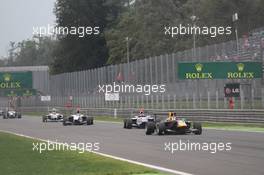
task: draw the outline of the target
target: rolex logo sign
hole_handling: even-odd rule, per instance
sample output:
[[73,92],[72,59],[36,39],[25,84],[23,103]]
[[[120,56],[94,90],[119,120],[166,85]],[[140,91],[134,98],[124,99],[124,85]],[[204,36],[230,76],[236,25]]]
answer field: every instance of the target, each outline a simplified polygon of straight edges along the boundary
[[227,75],[228,79],[253,79],[254,77],[254,72],[250,72],[246,71],[245,66],[246,65],[242,63],[238,63],[237,65],[236,63],[237,69],[237,71],[233,72],[228,72]]
[[199,63],[195,65],[195,67],[197,71],[197,72],[201,72],[203,67],[203,65]]
[[237,67],[239,72],[243,72],[244,70],[244,64],[243,63],[239,63],[238,65],[237,63]]
[[193,69],[194,68],[192,72],[186,72],[185,75],[185,79],[213,79],[212,73],[208,72],[204,72],[203,67],[204,69],[204,65],[200,63],[196,63],[198,64],[193,65]]
[[7,82],[11,80],[11,75],[7,73],[8,74],[4,74],[3,77],[4,81],[5,81]]
[[184,80],[189,79],[187,80],[204,79],[250,79],[263,78],[262,63],[262,62],[245,61],[241,62],[224,62],[220,61],[222,62],[190,62],[178,63],[178,67],[177,68],[178,70],[177,75],[178,73],[178,78]]

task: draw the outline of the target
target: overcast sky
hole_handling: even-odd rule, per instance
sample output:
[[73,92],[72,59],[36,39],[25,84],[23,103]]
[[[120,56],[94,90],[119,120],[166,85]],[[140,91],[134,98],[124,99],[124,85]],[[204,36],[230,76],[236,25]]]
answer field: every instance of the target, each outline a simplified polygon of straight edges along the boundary
[[32,37],[33,30],[33,26],[37,27],[40,26],[47,26],[48,24],[53,25],[55,24],[55,16],[53,13],[54,4],[56,0],[0,0],[0,56],[7,56],[8,46],[10,41],[20,41],[26,39],[28,39]]

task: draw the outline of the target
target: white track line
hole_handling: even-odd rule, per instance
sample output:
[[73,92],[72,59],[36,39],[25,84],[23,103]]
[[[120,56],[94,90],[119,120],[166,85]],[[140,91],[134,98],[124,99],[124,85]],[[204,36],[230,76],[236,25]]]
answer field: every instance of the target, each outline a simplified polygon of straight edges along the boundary
[[[181,171],[174,170],[158,166],[153,165],[140,162],[127,159],[111,155],[103,153],[92,151],[93,153],[106,157],[114,159],[131,163],[147,167],[161,171],[162,171],[179,175],[194,175],[192,174]],[[48,140],[43,139],[26,135],[17,133],[10,131],[0,130],[0,132],[2,132],[12,134],[18,136],[27,138],[31,139],[38,140],[45,142],[48,142]],[[63,143],[57,142],[53,142],[53,143],[60,144],[65,144]]]

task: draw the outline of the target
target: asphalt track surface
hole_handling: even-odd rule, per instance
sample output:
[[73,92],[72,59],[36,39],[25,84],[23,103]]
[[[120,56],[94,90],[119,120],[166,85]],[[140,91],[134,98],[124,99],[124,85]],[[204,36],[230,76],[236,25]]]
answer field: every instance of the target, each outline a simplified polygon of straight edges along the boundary
[[[0,118],[0,130],[18,133],[47,140],[70,143],[71,142],[77,143],[82,142],[87,143],[100,142],[100,150],[99,152],[123,158],[184,172],[192,174],[209,175],[221,175],[225,174],[232,175],[264,175],[264,133],[212,130],[204,130],[202,135],[186,135],[146,136],[143,129],[130,129],[132,130],[123,129],[123,125],[120,123],[95,122],[95,125],[89,126],[85,125],[81,126],[64,126],[59,122],[42,123],[41,118],[35,117],[24,117],[21,119],[4,119]],[[231,151],[220,151],[214,154],[209,151],[176,151],[173,153],[165,150],[165,143],[179,143],[179,139],[183,142],[200,143],[220,143],[218,142],[226,143],[231,142]]]

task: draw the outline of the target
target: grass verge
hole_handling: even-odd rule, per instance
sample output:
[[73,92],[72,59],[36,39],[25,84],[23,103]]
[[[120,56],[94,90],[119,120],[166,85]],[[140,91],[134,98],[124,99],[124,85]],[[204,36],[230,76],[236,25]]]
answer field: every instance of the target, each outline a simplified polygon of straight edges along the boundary
[[0,133],[0,155],[1,174],[24,175],[31,175],[35,174],[42,175],[108,175],[123,175],[150,174],[161,175],[158,171],[141,166],[97,155],[89,152],[81,154],[76,151],[46,151],[40,154],[39,152],[31,150],[33,149],[32,143],[41,142],[39,141],[18,136],[1,132]]

